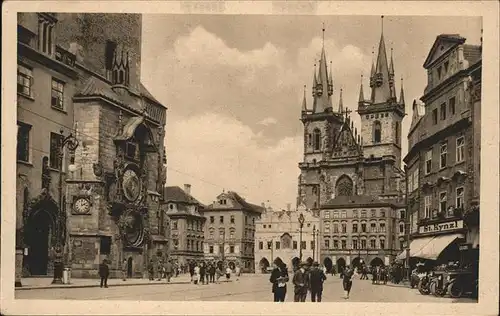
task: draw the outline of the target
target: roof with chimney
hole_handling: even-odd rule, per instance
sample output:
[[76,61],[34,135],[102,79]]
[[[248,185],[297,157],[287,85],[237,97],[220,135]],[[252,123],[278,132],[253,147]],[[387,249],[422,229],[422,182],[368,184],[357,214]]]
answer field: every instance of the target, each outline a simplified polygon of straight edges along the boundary
[[[233,191],[229,191],[223,193],[218,197],[223,196],[232,200],[233,204],[232,210],[236,209],[243,210],[249,210],[261,214],[266,211],[265,207],[250,203],[245,200],[242,196],[237,193]],[[229,208],[225,207],[219,207],[218,204],[213,203],[208,205],[206,209],[209,210],[225,210]]]
[[166,186],[168,187],[164,187],[164,192],[165,202],[170,202],[188,204],[196,204],[203,207],[204,205],[192,196],[186,192],[181,188],[177,186]]

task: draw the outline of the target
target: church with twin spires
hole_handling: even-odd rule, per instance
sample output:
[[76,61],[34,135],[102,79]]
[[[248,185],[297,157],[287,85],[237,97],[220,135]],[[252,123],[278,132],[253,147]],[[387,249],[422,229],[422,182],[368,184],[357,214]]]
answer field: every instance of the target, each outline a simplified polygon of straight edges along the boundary
[[[352,111],[343,103],[342,90],[336,91],[333,81],[334,71],[328,62],[323,44],[319,66],[314,69],[312,89],[312,104],[308,104],[305,91],[302,103],[301,118],[304,128],[304,150],[303,161],[299,163],[300,173],[298,184],[297,210],[310,211],[321,217],[320,249],[322,261],[329,256],[338,257],[338,252],[356,249],[387,248],[392,257],[401,244],[398,242],[397,221],[389,220],[404,215],[395,210],[405,207],[402,203],[404,192],[404,173],[401,168],[401,127],[405,114],[405,105],[402,81],[398,100],[395,82],[395,71],[392,53],[388,58],[382,29],[376,61],[372,61],[370,76],[370,94],[365,98],[362,75],[356,112],[360,115],[361,127],[355,127],[351,117]],[[341,253],[345,264],[349,264],[349,255]],[[366,218],[363,226],[359,221],[364,214]],[[374,226],[370,224],[370,220],[375,221]],[[334,99],[338,100],[334,106]]]

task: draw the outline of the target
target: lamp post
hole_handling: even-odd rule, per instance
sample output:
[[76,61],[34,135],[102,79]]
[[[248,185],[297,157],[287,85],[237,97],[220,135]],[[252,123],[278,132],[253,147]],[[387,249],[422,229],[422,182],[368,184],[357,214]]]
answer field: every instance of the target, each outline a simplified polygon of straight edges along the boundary
[[78,140],[71,133],[65,137],[64,132],[61,128],[60,133],[62,140],[59,145],[57,159],[58,157],[59,181],[58,185],[59,205],[59,212],[56,224],[56,245],[54,251],[54,272],[52,284],[62,284],[63,268],[63,247],[66,241],[65,230],[66,223],[63,224],[67,216],[66,215],[65,201],[63,198],[63,165],[64,151],[66,147],[70,150],[71,158],[71,164],[74,164],[74,152],[79,144]]
[[299,218],[298,218],[300,230],[299,237],[299,259],[301,263],[302,261],[302,233],[304,222],[304,217],[302,213],[300,213]]
[[407,271],[406,272],[407,280],[410,281],[411,276],[410,261],[409,263],[410,257],[410,220],[408,202],[408,167],[405,163],[404,167],[405,177],[405,218],[406,252],[406,267]]
[[316,244],[316,228],[314,224],[313,227],[313,250],[312,248],[313,252],[313,261],[315,260]]

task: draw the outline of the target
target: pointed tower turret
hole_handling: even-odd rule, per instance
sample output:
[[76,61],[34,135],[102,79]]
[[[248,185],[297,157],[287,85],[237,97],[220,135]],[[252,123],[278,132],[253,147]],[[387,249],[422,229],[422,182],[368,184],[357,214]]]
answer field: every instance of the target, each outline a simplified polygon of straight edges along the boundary
[[343,90],[341,87],[340,92],[339,102],[338,109],[338,113],[341,114],[343,113]]
[[302,106],[302,113],[307,113],[307,109],[306,94],[306,85],[302,86],[304,87],[303,95]]
[[363,81],[363,75],[361,75],[360,86],[358,102],[358,105],[360,105],[364,103],[364,98]]
[[371,79],[373,85],[372,88],[372,95],[371,102],[375,104],[387,102],[391,97],[391,88],[389,82],[389,66],[388,66],[386,49],[383,31],[383,15],[382,18],[382,30],[379,45],[377,60],[375,67],[375,73]]
[[390,65],[389,68],[389,83],[391,91],[391,97],[394,101],[398,100],[396,98],[396,90],[394,76],[395,76],[394,69],[393,52],[393,48],[391,47]]
[[332,61],[330,61],[330,66],[328,80],[328,95],[331,97],[333,94],[333,85],[332,66]]
[[321,53],[321,57],[319,61],[319,69],[317,77],[316,92],[315,100],[316,106],[313,113],[321,113],[326,111],[332,108],[331,102],[331,98],[330,98],[333,93],[333,85],[329,87],[330,84],[328,76],[327,62],[326,55],[324,47],[324,32],[325,30],[323,26],[323,45]]
[[399,101],[398,103],[403,106],[405,105],[404,89],[403,84],[403,79],[401,76],[401,87]]

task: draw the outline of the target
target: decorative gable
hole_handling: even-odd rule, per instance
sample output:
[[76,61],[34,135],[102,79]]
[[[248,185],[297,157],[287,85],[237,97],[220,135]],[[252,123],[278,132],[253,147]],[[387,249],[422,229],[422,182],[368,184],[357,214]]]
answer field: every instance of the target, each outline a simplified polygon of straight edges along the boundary
[[457,45],[464,43],[466,39],[456,34],[440,34],[436,39],[424,63],[423,67],[426,69],[430,68],[436,61],[440,59],[440,57],[448,53],[451,49]]
[[352,131],[346,122],[341,128],[340,132],[339,132],[334,141],[333,151],[332,154],[333,158],[348,157],[356,157],[362,155],[359,144],[357,143]]

